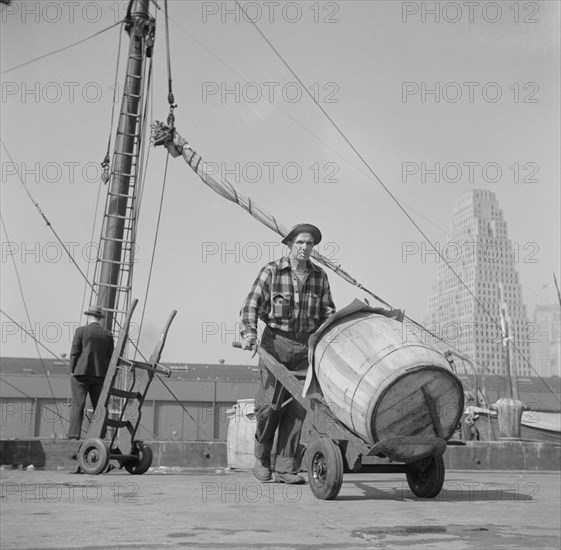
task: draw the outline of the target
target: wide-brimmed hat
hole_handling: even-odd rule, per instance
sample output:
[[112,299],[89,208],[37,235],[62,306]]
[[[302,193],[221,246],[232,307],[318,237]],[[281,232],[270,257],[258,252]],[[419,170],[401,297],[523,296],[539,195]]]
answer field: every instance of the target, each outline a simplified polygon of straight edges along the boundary
[[89,310],[85,311],[84,312],[85,315],[88,315],[100,318],[103,318],[105,315],[100,306],[90,306]]
[[298,235],[302,233],[309,233],[313,236],[314,240],[314,245],[318,245],[322,238],[321,231],[315,226],[311,224],[306,223],[302,223],[294,226],[284,238],[281,242],[286,245]]

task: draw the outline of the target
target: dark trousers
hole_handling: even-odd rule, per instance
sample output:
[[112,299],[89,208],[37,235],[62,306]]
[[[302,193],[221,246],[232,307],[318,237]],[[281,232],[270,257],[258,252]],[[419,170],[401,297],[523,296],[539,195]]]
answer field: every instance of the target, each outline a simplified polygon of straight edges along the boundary
[[81,438],[81,428],[87,396],[89,394],[92,405],[95,411],[102,389],[104,381],[104,377],[99,377],[84,375],[71,376],[71,400],[70,423],[69,431],[67,436]]
[[[297,456],[303,422],[307,411],[294,399],[284,406],[280,406],[292,396],[283,388],[275,393],[279,396],[274,400],[276,379],[259,360],[259,367],[260,380],[255,400],[256,429],[254,454],[258,458],[269,458],[273,447],[275,432],[278,427],[278,434],[276,456],[276,471],[280,473],[298,473],[298,461]],[[307,340],[294,340],[283,336],[266,328],[261,341],[261,346],[279,362],[292,371],[306,372],[308,365],[308,349]]]

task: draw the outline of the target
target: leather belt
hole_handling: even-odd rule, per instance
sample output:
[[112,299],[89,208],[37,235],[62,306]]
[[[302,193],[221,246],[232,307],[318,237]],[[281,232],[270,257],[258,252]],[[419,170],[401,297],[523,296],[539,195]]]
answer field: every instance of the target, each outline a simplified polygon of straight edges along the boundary
[[276,328],[268,327],[271,332],[289,339],[300,341],[307,341],[312,333],[310,332],[289,332],[281,330]]

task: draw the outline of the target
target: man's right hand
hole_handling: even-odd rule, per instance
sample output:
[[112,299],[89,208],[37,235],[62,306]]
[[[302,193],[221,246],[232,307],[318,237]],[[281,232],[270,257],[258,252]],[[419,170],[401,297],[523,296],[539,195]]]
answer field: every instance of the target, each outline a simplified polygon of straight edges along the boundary
[[256,338],[253,336],[247,336],[245,337],[244,337],[241,343],[242,349],[247,350],[255,350],[256,348]]

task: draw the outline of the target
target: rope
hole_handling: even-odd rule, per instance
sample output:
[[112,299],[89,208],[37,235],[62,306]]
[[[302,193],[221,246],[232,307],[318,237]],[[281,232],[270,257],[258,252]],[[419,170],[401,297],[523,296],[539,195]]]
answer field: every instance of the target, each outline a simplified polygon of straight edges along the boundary
[[85,42],[109,30],[122,23],[123,22],[119,21],[108,27],[97,32],[90,36],[71,44],[48,53],[42,55],[10,68],[5,70],[0,73],[2,75],[30,64],[61,52],[71,48],[75,46]]
[[153,72],[153,58],[150,58],[147,71],[145,101],[142,117],[142,124],[139,133],[139,156],[138,165],[139,167],[137,177],[138,192],[135,207],[135,212],[137,225],[139,221],[144,189],[144,175],[149,158],[150,152],[150,148],[146,149],[146,142],[143,138],[147,130],[148,108],[153,111],[152,102],[153,96],[152,92],[153,86],[153,82],[152,78]]
[[142,329],[149,289],[153,270],[156,248],[160,226],[162,209],[166,183],[168,166],[169,156],[169,152],[166,159],[164,174],[164,177],[161,194],[156,227],[150,263],[149,270],[144,299],[144,303],[139,328],[139,337]]
[[168,72],[168,93],[169,113],[167,122],[173,130],[175,121],[174,110],[177,106],[175,104],[175,100],[172,88],[171,59],[170,49],[169,30],[169,17],[168,4],[167,0],[164,0],[165,14],[166,45],[167,70]]
[[58,355],[53,352],[38,340],[35,337],[32,333],[28,331],[24,328],[8,314],[0,308],[0,312],[4,315],[11,321],[15,324],[24,332],[28,335],[56,359],[61,359]]
[[[97,214],[99,209],[102,185],[102,181],[100,180],[97,193],[95,210],[94,211],[92,227],[90,235],[90,242],[93,243],[94,234],[96,225]],[[79,318],[81,318],[82,312],[84,310],[84,306],[86,298],[86,294],[88,285],[90,269],[92,265],[92,261],[88,261],[87,265],[86,276],[86,283],[84,286],[81,305],[80,309]]]
[[[21,281],[15,260],[13,255],[11,255],[12,260],[17,280],[20,293],[23,303],[26,314],[27,320],[31,328],[32,325],[31,319],[25,298]],[[55,398],[54,391],[51,384],[49,377],[47,373],[47,369],[45,365],[41,356],[39,348],[36,340],[34,337],[34,343],[36,348],[37,354],[40,360],[51,395],[54,400]],[[5,233],[7,242],[11,242],[10,241],[4,221],[2,217],[0,217],[0,220]],[[64,429],[64,426],[61,427]],[[57,409],[58,411],[58,404]]]
[[[110,129],[106,154],[104,159],[101,165],[103,169],[102,180],[105,185],[109,179],[110,154],[115,112],[117,89],[118,88],[117,84],[122,46],[123,27],[119,34],[117,57],[114,82],[115,82],[112,104],[110,123]],[[124,28],[124,22],[122,24]]]
[[[41,209],[38,203],[34,200],[21,176],[18,168],[17,172],[19,179],[27,194],[29,198],[36,208],[44,220],[46,224],[52,232],[67,254],[74,265],[78,270],[82,276],[93,290],[93,286],[89,282],[86,276],[80,268],[67,248],[62,241]],[[2,145],[6,152],[13,166],[17,166],[14,162],[3,140],[0,140]]]

